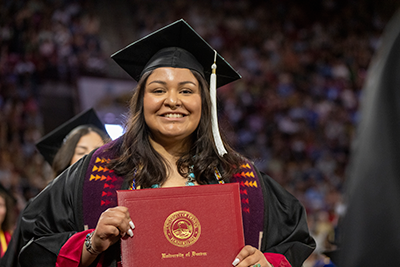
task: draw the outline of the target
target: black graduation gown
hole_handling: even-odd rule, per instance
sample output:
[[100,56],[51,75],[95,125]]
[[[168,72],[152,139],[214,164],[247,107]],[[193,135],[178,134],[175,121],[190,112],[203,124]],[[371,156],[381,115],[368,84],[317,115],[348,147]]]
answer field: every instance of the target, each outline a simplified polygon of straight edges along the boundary
[[340,248],[338,266],[344,267],[373,266],[400,266],[400,251],[399,247],[400,239],[400,214],[399,210],[400,196],[400,166],[399,162],[400,154],[400,129],[399,125],[400,115],[400,10],[399,9],[388,23],[382,36],[382,44],[371,62],[363,92],[363,97],[361,105],[361,120],[357,128],[357,135],[353,143],[351,160],[348,168],[345,189],[346,202],[347,208],[345,216],[339,225],[340,238],[339,243]]
[[17,226],[4,257],[1,259],[0,266],[8,267],[15,266],[55,266],[57,255],[62,245],[67,241],[69,237],[79,231],[83,231],[82,200],[82,196],[81,177],[84,177],[85,165],[87,166],[88,162],[82,160],[78,163],[73,165],[55,179],[43,190],[34,198],[30,200],[25,208],[20,215]]
[[[55,266],[58,253],[68,238],[77,232],[84,230],[83,219],[82,187],[87,167],[93,152],[73,165],[53,181],[37,196],[31,201],[21,214],[15,233],[10,243],[9,248],[0,263],[0,267],[16,267]],[[315,243],[309,234],[305,211],[300,202],[267,175],[258,173],[261,181],[264,198],[264,205],[265,209],[264,216],[264,233],[260,251],[283,254],[293,266],[301,266],[304,260],[311,254],[315,247]],[[110,266],[116,266],[116,262],[119,258],[119,253],[113,252],[119,244],[117,243],[113,249],[109,249],[107,259],[111,261]]]

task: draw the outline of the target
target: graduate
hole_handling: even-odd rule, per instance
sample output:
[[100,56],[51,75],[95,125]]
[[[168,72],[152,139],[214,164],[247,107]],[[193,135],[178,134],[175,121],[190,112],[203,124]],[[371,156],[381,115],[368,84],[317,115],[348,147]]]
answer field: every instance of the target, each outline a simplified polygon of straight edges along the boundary
[[159,187],[198,186],[209,184],[240,183],[241,189],[243,225],[246,244],[232,261],[233,266],[255,266],[260,267],[295,266],[299,267],[315,248],[315,243],[308,230],[305,210],[299,201],[268,176],[259,172],[251,161],[241,155],[228,145],[218,127],[216,103],[216,89],[240,78],[238,73],[183,20],[179,20],[135,42],[112,55],[113,59],[138,82],[130,104],[130,110],[124,135],[92,152],[67,169],[36,197],[22,215],[21,232],[17,247],[0,266],[118,266],[121,260],[120,243],[121,238],[135,238],[132,231],[135,227],[127,208],[116,204],[116,189],[140,190],[146,188],[157,191]]
[[36,143],[36,147],[43,156],[46,161],[51,165],[56,177],[60,174],[68,167],[93,150],[105,144],[111,140],[106,130],[104,125],[93,108],[90,108],[80,113],[58,127],[43,137]]
[[357,134],[353,143],[351,160],[347,172],[345,191],[347,209],[344,217],[339,226],[339,241],[338,266],[342,267],[375,266],[400,266],[400,251],[399,247],[400,237],[400,215],[398,205],[400,201],[400,165],[397,161],[400,157],[400,150],[397,146],[400,133],[399,123],[400,110],[400,11],[399,9],[387,25],[383,33],[381,45],[371,62],[363,92],[361,107],[361,120],[357,128]]
[[[98,148],[111,140],[107,132],[103,123],[97,115],[96,111],[92,107],[80,113],[47,134],[36,143],[36,147],[43,157],[52,167],[54,177],[60,174],[71,165],[78,161],[82,157],[90,152],[94,149]],[[5,243],[3,240],[0,244],[2,249],[1,256],[4,256],[11,239],[11,233],[15,236],[11,245],[10,253],[17,257],[17,246],[19,248],[21,229],[21,216],[18,218],[16,230],[14,232],[15,224],[15,214],[10,212],[9,200],[4,196],[5,189],[0,185],[0,198],[3,197],[6,201],[6,211],[5,218],[2,224]],[[27,209],[32,201],[31,198],[24,208]],[[14,198],[12,202],[17,202]],[[0,232],[0,242],[2,239]],[[8,254],[7,258],[11,257]]]
[[0,232],[0,258],[3,257],[8,248],[9,243],[15,227],[15,223],[16,207],[17,201],[10,191],[8,190],[0,183],[0,227],[1,225]]

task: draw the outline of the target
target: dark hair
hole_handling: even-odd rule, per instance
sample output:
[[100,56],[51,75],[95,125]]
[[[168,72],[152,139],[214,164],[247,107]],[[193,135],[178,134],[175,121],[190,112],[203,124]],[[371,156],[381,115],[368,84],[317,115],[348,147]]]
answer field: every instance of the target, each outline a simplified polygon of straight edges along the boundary
[[9,232],[13,230],[15,226],[15,220],[16,216],[15,211],[15,200],[9,195],[5,192],[1,190],[0,191],[0,197],[2,197],[5,201],[6,213],[4,219],[4,220],[1,225],[1,228],[3,232],[9,231],[7,232]]
[[53,161],[52,168],[54,172],[55,176],[57,176],[63,172],[66,168],[70,166],[71,161],[75,152],[75,149],[81,137],[93,132],[97,133],[102,139],[104,143],[111,141],[109,137],[104,131],[93,125],[82,125],[75,128],[66,136],[62,145],[56,154]]
[[[146,125],[143,110],[143,101],[146,82],[152,71],[145,73],[139,81],[130,103],[130,111],[126,125],[127,130],[123,137],[114,144],[119,150],[119,157],[111,161],[109,165],[118,175],[127,177],[129,183],[135,178],[135,185],[144,188],[148,188],[155,184],[162,184],[168,176],[168,166],[162,157],[151,145],[149,139],[150,132],[148,126]],[[190,151],[181,155],[177,162],[177,168],[180,174],[185,177],[187,173],[188,166],[194,165],[194,172],[196,180],[199,184],[206,184],[215,179],[215,168],[218,168],[224,180],[228,181],[243,161],[243,157],[233,150],[224,140],[226,138],[222,137],[224,145],[228,152],[223,157],[219,156],[213,140],[211,121],[211,100],[208,88],[208,84],[202,76],[196,72],[192,71],[199,83],[201,94],[202,108],[200,121],[198,126],[192,135],[192,143]]]

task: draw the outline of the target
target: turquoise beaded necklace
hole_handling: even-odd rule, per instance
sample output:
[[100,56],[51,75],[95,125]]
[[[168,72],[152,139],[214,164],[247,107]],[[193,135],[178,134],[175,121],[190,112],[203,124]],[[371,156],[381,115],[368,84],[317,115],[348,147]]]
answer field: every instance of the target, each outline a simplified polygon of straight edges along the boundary
[[[195,185],[194,181],[195,183],[195,176],[193,170],[194,165],[193,165],[189,166],[188,180],[185,183],[186,186],[193,186]],[[155,184],[150,187],[152,188],[159,188],[160,186],[159,184]]]
[[195,176],[193,170],[194,165],[191,165],[190,167],[189,165],[188,181],[186,181],[185,185],[188,186],[194,186],[195,184],[194,185],[195,180]]

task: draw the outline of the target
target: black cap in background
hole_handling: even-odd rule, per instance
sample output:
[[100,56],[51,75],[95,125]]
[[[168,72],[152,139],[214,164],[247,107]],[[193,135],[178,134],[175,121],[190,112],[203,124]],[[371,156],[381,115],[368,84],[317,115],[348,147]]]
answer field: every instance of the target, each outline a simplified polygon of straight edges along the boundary
[[98,128],[108,135],[104,125],[97,115],[94,109],[90,108],[91,109],[86,110],[72,118],[40,139],[36,144],[36,146],[39,151],[51,166],[54,158],[54,157],[62,145],[66,136],[74,129],[79,126],[88,125],[92,125]]

